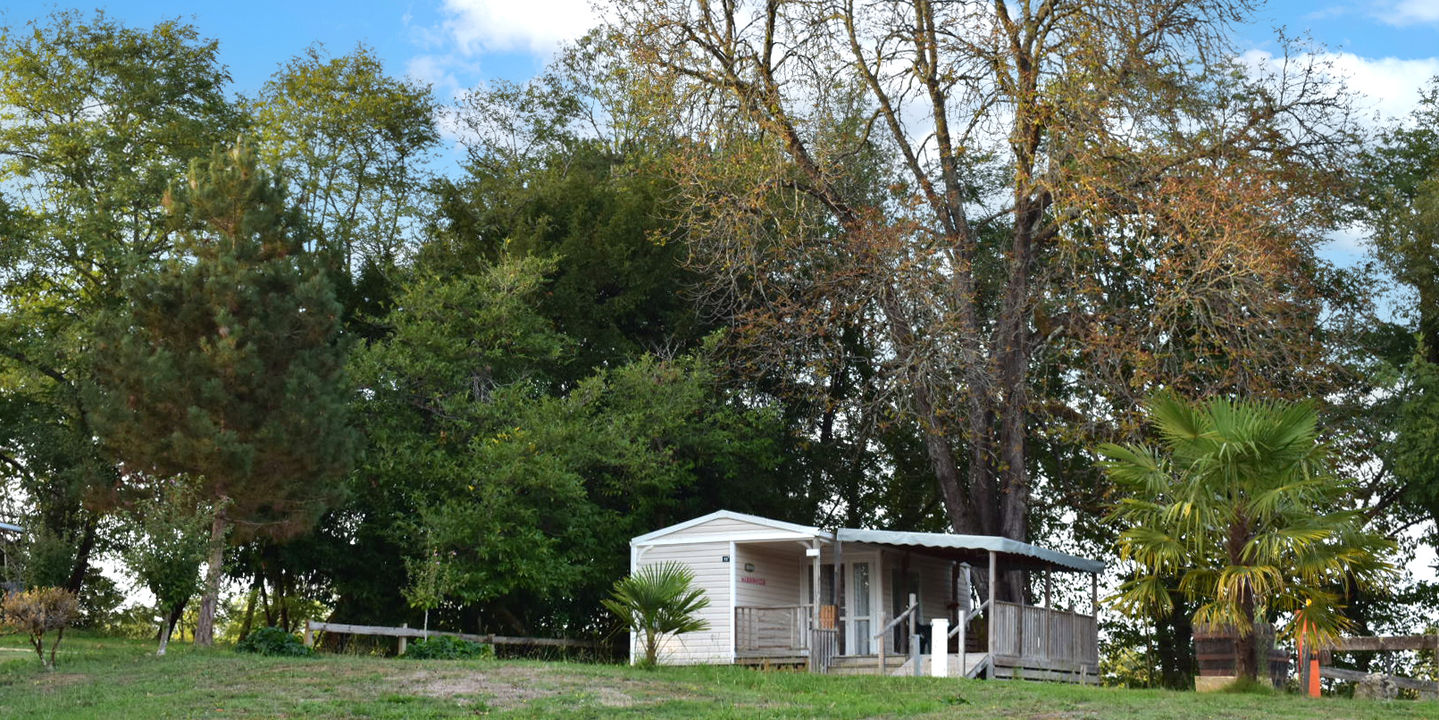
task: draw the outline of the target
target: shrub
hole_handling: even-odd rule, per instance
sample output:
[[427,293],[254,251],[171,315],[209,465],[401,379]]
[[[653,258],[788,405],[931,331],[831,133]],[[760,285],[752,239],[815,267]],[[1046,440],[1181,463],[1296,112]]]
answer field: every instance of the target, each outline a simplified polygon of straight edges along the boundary
[[422,639],[410,643],[404,657],[414,659],[472,659],[481,658],[488,659],[494,657],[494,651],[492,646],[449,636],[437,636],[427,639]]
[[[78,602],[75,594],[62,588],[49,587],[8,594],[0,604],[0,625],[13,631],[27,634],[31,644],[45,668],[54,669],[57,648],[63,637],[65,628],[74,622],[78,614]],[[47,660],[45,649],[45,636],[54,630]]]
[[313,650],[305,646],[299,637],[280,628],[271,626],[258,629],[252,632],[235,646],[238,651],[271,656],[308,656],[313,654]]
[[679,563],[668,562],[643,567],[635,573],[616,582],[610,598],[602,600],[603,604],[622,619],[631,631],[641,635],[645,656],[642,665],[648,667],[657,664],[659,642],[664,635],[701,631],[708,629],[708,623],[697,614],[710,604],[703,590],[693,587],[694,575],[689,568]]

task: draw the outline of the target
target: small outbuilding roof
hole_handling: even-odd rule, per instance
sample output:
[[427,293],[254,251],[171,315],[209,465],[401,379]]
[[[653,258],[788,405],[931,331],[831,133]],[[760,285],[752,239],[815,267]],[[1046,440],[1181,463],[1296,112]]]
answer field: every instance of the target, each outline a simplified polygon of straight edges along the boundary
[[21,533],[25,530],[20,526],[4,522],[0,522],[0,531],[7,531],[17,533]]
[[966,535],[941,533],[887,531],[840,528],[835,535],[840,542],[857,542],[875,544],[912,546],[954,551],[984,553],[992,551],[1013,560],[1031,559],[1043,565],[1050,565],[1087,573],[1101,573],[1106,565],[1101,561],[1088,559],[1010,539],[996,536]]

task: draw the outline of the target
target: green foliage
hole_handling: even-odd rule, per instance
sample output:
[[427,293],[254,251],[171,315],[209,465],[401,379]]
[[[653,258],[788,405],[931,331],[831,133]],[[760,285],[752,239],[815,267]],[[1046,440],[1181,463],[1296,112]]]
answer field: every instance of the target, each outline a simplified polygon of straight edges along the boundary
[[119,610],[128,597],[116,581],[102,573],[99,568],[89,567],[86,572],[77,597],[78,610],[74,625],[88,629],[102,630],[110,626]]
[[688,567],[680,563],[669,562],[644,566],[629,576],[616,581],[610,598],[604,600],[604,606],[620,617],[631,631],[641,635],[645,656],[642,664],[653,667],[658,662],[659,642],[666,636],[706,630],[710,625],[697,614],[709,605],[709,599],[703,590],[693,587],[694,575]]
[[257,629],[244,638],[235,646],[237,651],[272,656],[284,656],[291,657],[310,656],[314,654],[312,649],[305,646],[299,637],[280,628],[271,626]]
[[443,659],[447,660],[464,659],[492,659],[495,655],[493,646],[474,642],[451,636],[434,636],[427,639],[421,639],[410,642],[403,657],[411,659]]
[[25,525],[68,547],[70,568],[62,570],[48,564],[60,554],[46,551],[43,571],[54,583],[78,589],[93,551],[104,546],[96,511],[117,479],[113,460],[97,445],[84,395],[97,363],[95,321],[124,302],[125,282],[136,271],[153,266],[168,247],[162,195],[191,159],[208,153],[219,141],[232,139],[242,123],[224,88],[228,79],[214,43],[200,38],[193,27],[169,20],[147,29],[128,28],[104,14],[67,11],[0,32],[0,251],[0,459],[0,479],[11,481],[31,502]]
[[[1106,445],[1099,447],[1108,476],[1126,492],[1108,518],[1122,528],[1118,543],[1121,558],[1136,563],[1137,574],[1122,584],[1112,601],[1117,609],[1132,616],[1171,611],[1176,593],[1197,604],[1194,625],[1237,627],[1242,642],[1252,638],[1256,617],[1302,611],[1308,624],[1306,635],[1311,642],[1331,639],[1350,625],[1339,612],[1343,588],[1352,583],[1371,587],[1393,572],[1383,556],[1393,548],[1393,542],[1365,531],[1362,515],[1345,507],[1351,500],[1347,484],[1331,475],[1329,448],[1319,440],[1317,415],[1309,403],[1239,402],[1216,399],[1195,406],[1167,393],[1152,400],[1147,410],[1162,447]],[[1255,664],[1241,661],[1241,673],[1254,678]]]
[[704,330],[686,291],[697,279],[680,265],[686,250],[662,211],[667,189],[656,171],[626,166],[627,160],[593,144],[580,144],[542,158],[524,158],[507,165],[498,157],[470,164],[467,176],[459,180],[436,183],[439,219],[420,255],[423,266],[445,272],[478,273],[504,255],[554,259],[545,279],[545,292],[536,298],[536,311],[577,344],[564,358],[559,380],[572,383],[605,364],[617,364],[662,347],[688,351],[698,345]]
[[1416,297],[1417,302],[1401,303],[1401,313],[1415,323],[1415,328],[1430,343],[1424,358],[1431,363],[1439,363],[1439,260],[1439,128],[1439,77],[1431,81],[1409,121],[1383,133],[1377,146],[1364,156],[1358,194],[1360,217],[1371,232],[1371,249],[1374,256],[1388,272]]
[[262,159],[280,169],[299,202],[299,210],[312,226],[318,251],[346,291],[352,274],[366,261],[385,271],[406,254],[407,233],[418,220],[428,157],[440,138],[435,122],[437,108],[428,86],[386,76],[380,58],[363,44],[347,55],[332,58],[316,45],[290,61],[267,82],[253,105],[255,139]]
[[409,570],[408,587],[420,585],[436,557],[453,605],[511,616],[527,632],[585,633],[612,622],[600,612],[600,599],[623,570],[627,538],[754,489],[745,500],[759,503],[778,494],[773,460],[780,431],[775,417],[728,403],[709,360],[684,356],[666,361],[647,357],[585,377],[564,395],[552,391],[552,370],[574,345],[535,309],[551,263],[539,259],[507,257],[475,274],[444,278],[420,275],[397,295],[396,310],[384,319],[388,337],[355,352],[354,373],[364,388],[359,413],[372,447],[355,481],[357,535],[383,538]]
[[344,347],[337,339],[338,309],[327,283],[304,252],[305,227],[286,202],[283,189],[257,166],[245,144],[194,165],[186,185],[169,196],[178,255],[158,272],[137,277],[130,289],[130,305],[110,321],[104,347],[109,362],[100,373],[104,395],[96,397],[108,443],[131,469],[161,476],[188,475],[196,480],[198,497],[210,502],[231,504],[222,510],[241,523],[246,535],[284,535],[306,527],[335,495],[335,480],[347,470],[356,442],[349,427],[343,378]]
[[172,629],[169,619],[192,598],[201,587],[200,566],[206,557],[212,513],[204,498],[198,496],[197,483],[181,478],[153,482],[143,487],[141,496],[129,505],[124,516],[126,526],[121,555],[129,572],[155,596],[160,615],[165,618],[161,631],[161,653],[163,653]]
[[72,537],[58,535],[43,523],[26,531],[18,543],[19,580],[26,586],[33,587],[62,586],[66,583],[75,563],[76,546]]
[[308,528],[337,498],[357,444],[349,424],[347,387],[344,377],[345,346],[338,338],[340,309],[326,279],[305,251],[306,226],[288,203],[282,186],[259,168],[251,151],[242,143],[193,165],[185,184],[167,196],[176,255],[160,269],[137,276],[128,287],[129,303],[107,319],[100,350],[106,361],[98,370],[99,388],[89,403],[106,444],[130,471],[148,477],[189,476],[196,484],[195,493],[212,510],[208,586],[202,606],[200,642],[208,642],[224,546],[233,527],[237,538],[292,536]]
[[1439,365],[1424,360],[1422,347],[1404,371],[1404,385],[1392,452],[1394,473],[1403,480],[1406,497],[1411,503],[1427,512],[1431,518],[1439,519]]
[[[0,601],[0,626],[8,630],[25,634],[43,666],[53,670],[57,650],[66,629],[76,620],[79,610],[78,601],[75,594],[62,588],[48,587],[7,594]],[[47,658],[45,636],[53,632],[52,639],[49,645]]]

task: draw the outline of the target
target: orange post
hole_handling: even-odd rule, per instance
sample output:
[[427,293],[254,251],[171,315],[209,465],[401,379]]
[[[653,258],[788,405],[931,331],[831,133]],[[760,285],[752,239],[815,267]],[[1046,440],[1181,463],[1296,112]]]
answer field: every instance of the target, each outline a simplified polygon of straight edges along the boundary
[[1317,652],[1306,651],[1304,636],[1307,630],[1307,624],[1301,613],[1299,621],[1300,631],[1296,638],[1296,646],[1302,691],[1315,698],[1321,696],[1319,656]]

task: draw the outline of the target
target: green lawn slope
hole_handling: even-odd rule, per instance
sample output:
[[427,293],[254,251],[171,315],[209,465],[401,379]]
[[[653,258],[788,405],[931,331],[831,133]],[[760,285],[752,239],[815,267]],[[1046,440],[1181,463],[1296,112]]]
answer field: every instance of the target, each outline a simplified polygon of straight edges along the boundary
[[42,671],[19,637],[0,637],[0,718],[451,718],[481,716],[499,718],[1023,718],[1035,720],[1252,718],[1259,719],[1439,718],[1439,703],[1403,701],[1385,703],[1337,698],[1311,699],[1282,695],[1177,693],[1022,682],[994,682],[921,678],[829,677],[790,673],[768,673],[728,667],[666,668],[648,672],[621,666],[499,661],[416,661],[374,657],[333,656],[287,659],[242,655],[226,648],[203,652],[175,644],[167,657],[156,658],[149,643],[79,636],[65,640],[55,672]]

